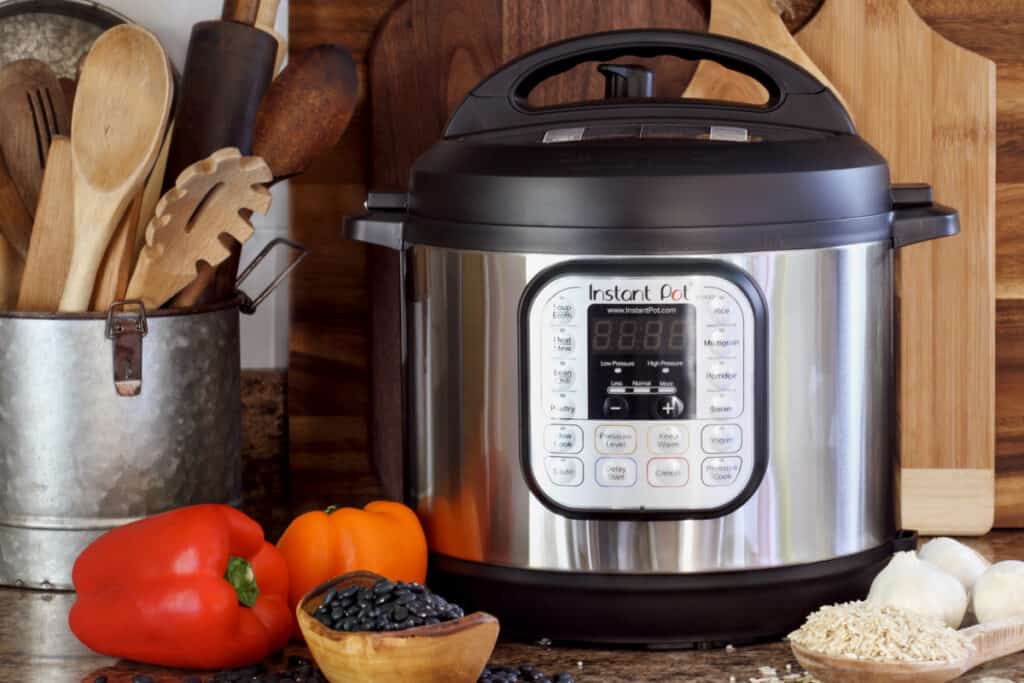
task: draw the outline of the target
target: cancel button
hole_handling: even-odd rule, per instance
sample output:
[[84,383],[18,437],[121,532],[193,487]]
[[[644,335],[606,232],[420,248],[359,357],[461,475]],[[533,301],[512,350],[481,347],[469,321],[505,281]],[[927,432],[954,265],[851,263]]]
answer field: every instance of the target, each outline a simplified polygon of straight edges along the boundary
[[702,480],[705,485],[711,487],[729,486],[737,480],[742,466],[741,457],[729,457],[707,458],[702,462]]

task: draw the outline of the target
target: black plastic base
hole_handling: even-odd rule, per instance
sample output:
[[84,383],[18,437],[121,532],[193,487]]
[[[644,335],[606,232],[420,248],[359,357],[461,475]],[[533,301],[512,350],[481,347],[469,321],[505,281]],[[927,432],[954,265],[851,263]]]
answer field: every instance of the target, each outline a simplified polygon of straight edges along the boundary
[[902,531],[891,543],[864,552],[827,561],[776,569],[681,575],[590,574],[513,569],[464,561],[438,555],[431,557],[430,588],[470,610],[484,610],[499,617],[503,634],[530,640],[548,638],[554,641],[635,645],[663,648],[719,647],[780,638],[800,626],[808,615],[822,605],[864,598],[874,577],[885,565],[893,552],[916,548],[916,534]]

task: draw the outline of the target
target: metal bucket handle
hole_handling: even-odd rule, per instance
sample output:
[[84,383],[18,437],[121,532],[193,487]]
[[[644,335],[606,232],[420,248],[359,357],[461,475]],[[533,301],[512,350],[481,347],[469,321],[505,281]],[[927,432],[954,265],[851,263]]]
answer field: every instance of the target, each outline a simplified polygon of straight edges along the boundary
[[[309,249],[303,245],[285,238],[279,237],[268,243],[239,276],[236,282],[236,290],[241,300],[239,307],[241,312],[247,315],[252,315],[265,300],[280,284],[309,254]],[[299,253],[292,260],[255,299],[250,298],[245,292],[240,289],[242,284],[260,264],[279,245],[283,245]]]

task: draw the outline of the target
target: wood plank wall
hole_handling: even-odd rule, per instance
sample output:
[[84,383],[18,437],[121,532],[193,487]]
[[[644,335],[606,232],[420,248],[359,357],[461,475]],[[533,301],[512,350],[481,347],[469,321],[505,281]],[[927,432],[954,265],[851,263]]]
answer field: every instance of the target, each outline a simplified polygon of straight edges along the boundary
[[[381,493],[368,462],[368,293],[364,249],[340,238],[341,217],[359,211],[366,194],[369,171],[370,118],[365,89],[351,127],[335,151],[293,184],[293,236],[313,248],[313,254],[294,276],[289,403],[290,416],[293,508],[303,510],[334,503],[361,504]],[[950,39],[995,61],[998,68],[998,311],[997,339],[998,469],[1024,472],[1024,0],[911,0],[916,10],[937,30]],[[365,77],[365,61],[374,31],[394,0],[291,0],[291,47],[292,51],[327,42],[342,43],[353,52]],[[809,17],[820,0],[795,0],[787,22],[795,29]]]

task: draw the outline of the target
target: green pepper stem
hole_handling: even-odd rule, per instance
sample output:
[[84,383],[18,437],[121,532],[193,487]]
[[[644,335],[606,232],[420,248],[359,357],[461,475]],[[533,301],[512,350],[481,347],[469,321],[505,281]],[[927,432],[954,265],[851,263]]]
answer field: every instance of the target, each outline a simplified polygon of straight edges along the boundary
[[240,557],[230,557],[225,575],[225,579],[235,588],[239,603],[247,607],[253,607],[259,594],[259,590],[251,563]]
[[335,512],[338,508],[339,507],[335,505],[331,505],[326,508],[325,512],[328,516]]

